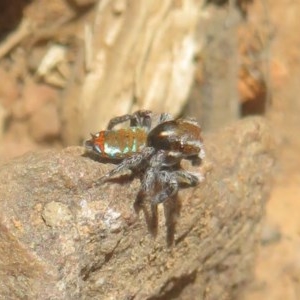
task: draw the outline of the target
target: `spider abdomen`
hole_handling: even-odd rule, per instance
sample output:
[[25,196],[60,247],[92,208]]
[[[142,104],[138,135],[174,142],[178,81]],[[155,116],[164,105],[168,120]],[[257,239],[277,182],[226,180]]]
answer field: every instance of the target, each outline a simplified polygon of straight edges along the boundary
[[132,127],[128,128],[115,130],[109,130],[101,131],[94,135],[93,134],[91,140],[86,141],[85,146],[87,148],[94,151],[98,155],[103,158],[118,159],[122,159],[127,157],[135,153],[139,152],[145,147],[147,138],[147,134],[144,128],[140,127]]

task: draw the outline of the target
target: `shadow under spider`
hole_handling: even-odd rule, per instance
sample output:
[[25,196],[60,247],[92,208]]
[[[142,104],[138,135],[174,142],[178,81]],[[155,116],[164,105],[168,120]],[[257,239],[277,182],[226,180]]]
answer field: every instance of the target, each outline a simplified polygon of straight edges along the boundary
[[122,160],[123,159],[110,158],[106,157],[102,157],[96,154],[97,153],[90,152],[86,152],[81,155],[82,157],[86,157],[90,158],[90,159],[100,163],[107,164],[107,163],[112,164],[119,164]]

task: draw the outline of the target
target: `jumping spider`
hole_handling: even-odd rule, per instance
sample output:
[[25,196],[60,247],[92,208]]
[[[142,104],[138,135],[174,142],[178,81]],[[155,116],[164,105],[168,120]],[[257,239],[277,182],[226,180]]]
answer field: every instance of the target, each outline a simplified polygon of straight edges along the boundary
[[[126,169],[130,169],[134,173],[140,174],[142,184],[139,192],[139,196],[142,200],[148,197],[152,197],[152,204],[158,204],[175,195],[178,191],[181,184],[185,184],[189,186],[194,186],[204,179],[201,174],[195,175],[183,169],[180,165],[182,159],[188,160],[194,165],[199,165],[204,157],[205,154],[202,142],[201,129],[196,121],[189,119],[173,119],[169,114],[165,113],[157,115],[147,110],[140,110],[132,114],[128,114],[111,119],[106,130],[93,134],[91,139],[85,142],[85,147],[102,158],[108,158],[113,161],[121,161],[115,168],[99,179],[101,184],[110,178]],[[130,120],[130,125],[128,128],[114,129],[116,125],[123,123]]]

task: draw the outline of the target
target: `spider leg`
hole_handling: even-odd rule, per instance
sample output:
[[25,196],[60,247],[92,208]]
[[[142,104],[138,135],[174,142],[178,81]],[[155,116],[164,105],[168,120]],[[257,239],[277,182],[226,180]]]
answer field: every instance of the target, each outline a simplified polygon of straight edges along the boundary
[[192,165],[197,166],[195,165],[200,165],[202,161],[205,157],[205,152],[204,147],[202,142],[198,142],[198,148],[199,146],[198,153],[197,155],[192,155],[186,158],[187,159],[191,161]]
[[144,161],[150,159],[150,157],[154,154],[155,150],[155,149],[150,147],[146,147],[139,153],[137,153],[129,157],[124,159],[118,166],[99,179],[99,183],[101,184],[111,177],[122,171],[126,169],[133,169],[138,168],[142,165]]
[[182,155],[177,155],[177,151],[175,156],[172,155],[173,152],[162,150],[158,150],[151,158],[150,162],[150,166],[153,168],[157,168],[161,170],[163,167],[167,167],[167,168],[171,167],[175,167],[177,164],[179,167],[180,162],[182,158]]
[[168,113],[162,113],[160,114],[152,113],[151,118],[151,122],[150,126],[147,127],[149,131],[153,129],[157,126],[164,122],[169,121],[175,119]]
[[136,117],[135,115],[130,114],[126,114],[124,115],[112,118],[109,122],[107,128],[107,130],[111,130],[117,125],[128,121],[132,122]]
[[161,150],[157,152],[151,157],[151,158],[149,162],[149,167],[146,169],[142,178],[141,188],[139,192],[139,201],[143,201],[146,197],[151,195],[155,189],[156,178],[156,174],[159,172],[164,160],[166,156],[165,151]]
[[112,118],[109,122],[108,127],[107,125],[107,130],[112,130],[116,125],[130,121],[130,127],[137,126],[142,127],[146,127],[150,129],[151,125],[151,111],[147,110],[139,110],[132,114],[127,114],[120,116]]
[[167,152],[163,150],[158,150],[151,158],[149,163],[151,168],[154,169],[161,169],[163,165],[164,166],[168,166],[173,165],[173,163],[172,161],[170,165],[168,161],[166,161],[168,157]]
[[204,176],[200,173],[195,174],[188,172],[184,170],[176,170],[178,171],[174,171],[174,172],[176,175],[178,182],[187,184],[190,186],[195,186],[204,180]]
[[141,187],[139,192],[138,195],[138,203],[140,203],[144,201],[149,195],[149,198],[155,189],[155,182],[156,178],[154,170],[156,169],[150,167],[150,168],[147,169],[142,179]]
[[169,151],[167,157],[168,155],[168,160],[170,161],[169,165],[175,165],[175,164],[180,162],[183,159],[187,160],[191,162],[193,166],[199,166],[204,158],[205,157],[205,153],[203,148],[201,148],[201,149],[197,155],[184,155],[179,151]]
[[162,113],[160,116],[159,120],[159,124],[167,121],[173,120],[173,118],[171,114],[167,113]]
[[139,192],[139,198],[138,202],[144,201],[145,198],[150,197],[154,194],[156,187],[156,183],[160,182],[159,181],[160,174],[163,176],[164,173],[168,173],[165,171],[161,171],[162,167],[170,166],[166,163],[167,154],[165,150],[160,150],[153,154],[153,155],[150,159],[148,166],[148,167],[145,171],[142,179],[141,188]]
[[131,121],[130,126],[134,126],[145,127],[149,130],[150,130],[152,122],[152,112],[149,110],[139,110],[132,114],[136,117]]
[[179,186],[176,174],[176,172],[170,172],[162,170],[160,170],[156,175],[156,179],[159,184],[161,185],[162,189],[158,194],[156,194],[152,201],[154,204],[158,204],[163,202],[168,198],[172,197],[173,196],[178,192]]
[[184,170],[169,171],[163,170],[158,170],[155,175],[155,180],[161,185],[162,189],[153,199],[153,203],[157,204],[164,202],[168,198],[172,197],[178,192],[179,188],[179,183],[185,183],[191,186],[196,186],[200,182],[204,180],[203,174],[195,174],[188,172]]

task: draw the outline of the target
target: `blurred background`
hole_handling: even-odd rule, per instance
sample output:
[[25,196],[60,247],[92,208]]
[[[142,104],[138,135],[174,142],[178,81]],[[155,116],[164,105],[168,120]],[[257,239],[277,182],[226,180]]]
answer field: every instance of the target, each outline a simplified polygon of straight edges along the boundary
[[150,1],[128,0],[0,0],[0,164],[27,152],[48,148],[60,148],[71,145],[81,145],[83,140],[89,137],[89,133],[104,129],[110,118],[144,108],[159,112],[168,112],[176,116],[191,116],[196,118],[202,126],[205,134],[217,130],[238,119],[253,115],[265,116],[272,127],[277,144],[278,163],[274,177],[274,186],[268,206],[253,281],[246,289],[245,300],[272,299],[300,300],[300,102],[299,98],[300,90],[300,2],[295,0],[270,1],[264,0],[154,0]]

